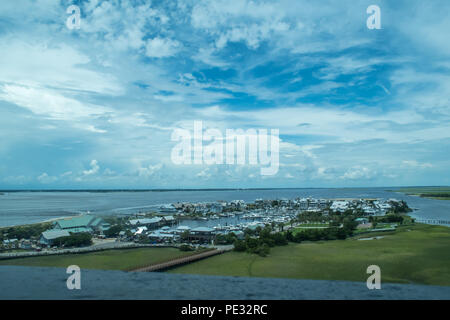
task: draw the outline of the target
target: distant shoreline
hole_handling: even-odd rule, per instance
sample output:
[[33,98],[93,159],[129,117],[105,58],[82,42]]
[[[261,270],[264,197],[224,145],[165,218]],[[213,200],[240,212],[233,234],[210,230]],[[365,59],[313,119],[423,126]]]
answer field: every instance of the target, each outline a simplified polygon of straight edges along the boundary
[[101,193],[124,192],[170,192],[193,191],[236,191],[269,190],[285,190],[308,189],[362,189],[366,188],[375,189],[384,189],[387,191],[397,192],[400,190],[391,190],[386,188],[404,189],[405,188],[450,188],[449,186],[405,186],[391,187],[387,186],[381,187],[376,187],[364,186],[362,187],[284,187],[262,188],[175,188],[163,189],[159,188],[151,189],[8,189],[0,189],[0,195],[7,193],[28,192],[78,192]]

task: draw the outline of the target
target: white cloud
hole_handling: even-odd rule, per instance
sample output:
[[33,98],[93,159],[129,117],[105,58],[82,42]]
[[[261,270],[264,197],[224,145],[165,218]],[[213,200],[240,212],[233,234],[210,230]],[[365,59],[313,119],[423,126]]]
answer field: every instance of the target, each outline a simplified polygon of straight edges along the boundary
[[181,48],[181,43],[175,40],[168,39],[164,38],[157,37],[152,39],[147,40],[146,47],[146,56],[153,58],[162,58],[174,56]]
[[98,166],[98,161],[94,159],[90,163],[91,169],[87,170],[84,170],[83,173],[85,176],[97,174],[100,168],[99,164]]
[[153,175],[162,168],[162,164],[160,163],[155,165],[150,165],[146,167],[139,168],[138,171],[138,175],[142,177],[149,177]]
[[57,181],[58,179],[59,178],[52,176],[50,176],[46,173],[44,173],[37,177],[37,179],[40,183],[47,184],[53,183]]
[[107,94],[115,96],[123,93],[122,87],[114,77],[108,74],[90,70],[87,66],[92,60],[86,55],[64,43],[56,45],[51,45],[44,41],[20,41],[4,36],[0,41],[0,52],[2,52],[2,59],[0,59],[0,83],[39,87],[54,88],[65,90],[73,90]]
[[419,163],[418,161],[414,160],[405,160],[401,162],[407,166],[415,168],[431,168],[434,166],[430,163]]
[[[0,100],[7,101],[23,108],[27,109],[36,115],[46,117],[53,120],[78,121],[83,120],[90,121],[97,116],[112,111],[107,108],[100,106],[82,103],[72,98],[68,98],[55,91],[40,87],[36,87],[13,85],[0,85]],[[82,124],[74,125],[91,131],[95,131],[93,126],[83,123]]]
[[369,169],[370,168],[360,166],[356,166],[347,170],[341,178],[346,179],[355,180],[366,179],[370,179],[375,176],[376,173]]

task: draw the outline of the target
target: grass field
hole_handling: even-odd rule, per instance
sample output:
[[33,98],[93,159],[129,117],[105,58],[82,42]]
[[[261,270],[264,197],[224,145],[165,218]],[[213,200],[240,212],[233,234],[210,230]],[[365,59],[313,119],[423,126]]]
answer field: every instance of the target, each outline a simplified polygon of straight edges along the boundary
[[[396,231],[379,233],[385,238],[376,240],[359,241],[355,239],[320,242],[311,242],[271,248],[269,256],[264,258],[253,254],[232,252],[213,257],[174,269],[168,272],[176,273],[263,277],[336,280],[367,281],[366,268],[373,264],[380,266],[382,282],[409,283],[443,285],[450,286],[450,228],[446,227],[418,224],[414,226],[401,226]],[[377,236],[376,232],[370,236]]]
[[328,228],[329,226],[329,224],[327,223],[303,223],[305,224],[300,224],[295,228],[308,228],[312,227],[323,228]]
[[127,270],[145,265],[149,265],[154,263],[163,262],[175,258],[192,254],[192,252],[183,252],[175,248],[138,248],[136,249],[130,249],[110,250],[88,253],[45,256],[20,258],[4,260],[0,260],[0,265],[42,266],[55,267],[62,267],[66,268],[70,265],[77,265],[83,269],[125,270]]

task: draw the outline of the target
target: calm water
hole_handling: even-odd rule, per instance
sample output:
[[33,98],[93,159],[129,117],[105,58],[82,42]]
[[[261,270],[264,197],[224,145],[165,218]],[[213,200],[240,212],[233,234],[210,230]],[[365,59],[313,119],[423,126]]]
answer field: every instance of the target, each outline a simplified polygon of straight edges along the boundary
[[[6,226],[33,223],[64,216],[69,216],[89,211],[94,214],[130,214],[155,208],[162,204],[178,202],[208,202],[220,200],[243,200],[247,202],[251,202],[258,198],[268,199],[285,198],[292,199],[298,197],[331,198],[393,198],[405,200],[413,208],[418,208],[411,215],[417,218],[450,220],[450,201],[426,199],[387,191],[383,188],[346,188],[344,189],[289,189],[255,190],[200,191],[132,192],[116,192],[102,193],[80,192],[17,192],[0,195],[0,226]],[[230,223],[232,220],[220,219],[208,221],[196,221],[188,224],[201,225],[212,225]]]

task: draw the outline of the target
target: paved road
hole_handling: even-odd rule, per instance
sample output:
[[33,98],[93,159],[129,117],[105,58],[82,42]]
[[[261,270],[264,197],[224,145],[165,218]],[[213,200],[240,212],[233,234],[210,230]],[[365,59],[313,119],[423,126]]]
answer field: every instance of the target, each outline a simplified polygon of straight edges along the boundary
[[83,253],[92,252],[111,249],[130,248],[149,247],[166,247],[169,245],[159,244],[140,244],[132,242],[107,242],[103,243],[95,244],[89,247],[73,248],[52,250],[34,251],[24,252],[2,253],[0,255],[0,259],[5,258],[15,258],[35,256],[56,255],[60,254],[75,253]]

